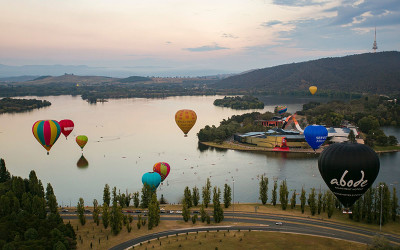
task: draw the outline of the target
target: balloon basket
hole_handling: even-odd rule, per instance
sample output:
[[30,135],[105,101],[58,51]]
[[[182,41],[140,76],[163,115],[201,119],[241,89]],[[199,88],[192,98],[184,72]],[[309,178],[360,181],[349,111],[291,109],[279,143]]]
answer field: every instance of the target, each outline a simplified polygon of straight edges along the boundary
[[184,137],[188,137],[187,133],[186,135],[185,133]]
[[49,152],[47,152],[47,155],[49,155]]

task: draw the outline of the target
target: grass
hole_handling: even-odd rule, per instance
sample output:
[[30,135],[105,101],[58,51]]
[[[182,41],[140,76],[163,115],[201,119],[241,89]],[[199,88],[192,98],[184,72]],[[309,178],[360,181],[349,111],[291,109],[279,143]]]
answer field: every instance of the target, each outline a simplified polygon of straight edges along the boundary
[[366,245],[358,243],[351,242],[327,238],[296,234],[268,232],[229,231],[231,232],[221,231],[219,232],[197,233],[186,234],[164,238],[157,240],[153,240],[134,247],[134,249],[217,249],[221,250],[222,249],[366,249]]
[[378,152],[383,151],[400,151],[400,146],[396,145],[392,146],[374,146],[374,150]]

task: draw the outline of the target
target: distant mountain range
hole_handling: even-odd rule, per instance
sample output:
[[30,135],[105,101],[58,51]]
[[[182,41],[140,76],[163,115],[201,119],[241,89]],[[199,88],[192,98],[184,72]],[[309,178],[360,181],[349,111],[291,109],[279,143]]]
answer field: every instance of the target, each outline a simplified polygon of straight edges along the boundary
[[212,87],[220,89],[252,90],[261,91],[273,91],[284,90],[297,91],[306,90],[313,85],[317,86],[319,90],[327,90],[366,93],[377,93],[381,94],[394,93],[400,93],[400,52],[395,51],[391,52],[368,53],[335,58],[326,58],[304,62],[288,64],[255,70],[245,73],[226,78],[215,83]]

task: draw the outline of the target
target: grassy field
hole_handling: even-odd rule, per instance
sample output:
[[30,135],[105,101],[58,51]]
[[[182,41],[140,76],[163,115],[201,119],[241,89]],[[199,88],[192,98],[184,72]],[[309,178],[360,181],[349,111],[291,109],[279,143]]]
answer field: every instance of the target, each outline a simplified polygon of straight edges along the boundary
[[179,235],[143,243],[144,244],[135,246],[134,249],[216,249],[220,250],[225,249],[367,249],[366,245],[357,243],[326,238],[303,235],[284,233],[267,232],[229,231],[231,232],[222,231],[218,232],[211,232],[184,234]]

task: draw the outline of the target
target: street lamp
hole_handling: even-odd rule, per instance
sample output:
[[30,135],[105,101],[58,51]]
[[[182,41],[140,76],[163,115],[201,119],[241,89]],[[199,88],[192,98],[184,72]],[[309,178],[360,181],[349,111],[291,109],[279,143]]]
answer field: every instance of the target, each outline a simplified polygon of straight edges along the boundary
[[382,184],[378,186],[382,187],[381,188],[380,200],[381,202],[380,211],[381,209],[380,214],[380,232],[381,230],[382,216],[382,196],[383,192],[384,188],[383,190],[384,185]]
[[234,186],[235,180],[234,179],[232,180],[233,186],[233,220],[235,220],[235,216],[234,211],[235,213],[234,207],[235,203],[234,196]]

